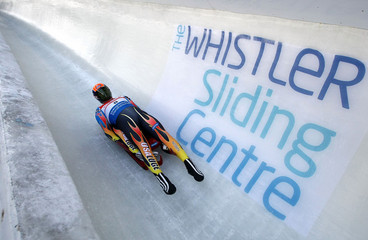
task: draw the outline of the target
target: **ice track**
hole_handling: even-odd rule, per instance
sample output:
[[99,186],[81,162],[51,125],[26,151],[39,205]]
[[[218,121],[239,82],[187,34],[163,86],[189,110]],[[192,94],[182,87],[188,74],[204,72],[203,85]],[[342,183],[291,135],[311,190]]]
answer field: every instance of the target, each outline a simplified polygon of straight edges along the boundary
[[[176,186],[177,192],[172,196],[165,195],[155,177],[149,171],[144,171],[117,145],[108,140],[104,135],[94,119],[94,113],[98,103],[92,96],[91,89],[96,82],[103,82],[110,86],[114,96],[122,94],[128,95],[144,109],[149,103],[151,94],[155,89],[157,82],[149,81],[153,76],[158,82],[164,64],[168,44],[156,45],[154,49],[143,40],[139,49],[132,46],[122,46],[129,57],[137,51],[136,58],[126,59],[122,56],[111,56],[112,59],[121,59],[121,65],[117,66],[104,61],[105,54],[113,45],[97,45],[94,52],[84,51],[83,46],[78,49],[74,43],[72,35],[69,45],[77,48],[72,50],[59,42],[64,36],[60,34],[58,41],[28,23],[4,12],[0,12],[0,31],[15,57],[26,80],[27,86],[30,90],[51,132],[53,138],[69,171],[85,209],[99,238],[105,240],[136,239],[276,239],[365,239],[367,232],[367,205],[363,203],[367,196],[367,192],[361,191],[368,180],[364,171],[368,166],[362,159],[366,156],[367,136],[364,140],[337,190],[307,236],[302,236],[269,213],[263,206],[257,203],[205,162],[194,158],[194,162],[205,175],[205,180],[199,184],[187,173],[183,163],[174,157],[163,153],[164,160],[162,170]],[[143,31],[155,26],[163,39],[171,34],[171,24],[162,19],[158,20],[157,15],[162,9],[148,4],[148,9],[131,13],[126,9],[127,20],[140,23],[138,34],[148,38],[150,34]],[[80,15],[73,15],[74,10],[84,6],[82,1],[69,1],[71,11],[60,8],[70,18],[77,19]],[[132,73],[140,68],[140,59],[151,64],[150,69],[155,69],[141,74],[139,79],[134,79]],[[204,19],[198,24],[212,27],[212,19],[202,12],[193,17],[192,24],[199,19]],[[170,7],[171,14],[180,16],[189,9]],[[93,27],[85,35],[86,39],[100,36],[101,32],[93,33]],[[127,32],[134,32],[135,25],[130,22],[124,22]],[[113,23],[103,34],[114,36]],[[137,41],[130,35],[124,36],[124,43]],[[349,210],[348,204],[352,204],[353,200],[359,210]],[[19,16],[26,15],[28,10],[20,7]],[[86,18],[95,19],[81,8],[80,10]],[[120,14],[115,12],[107,21],[113,20]],[[326,18],[325,22],[337,22],[336,18]],[[132,9],[139,9],[139,3],[132,3]],[[166,13],[161,16],[168,19],[173,16]],[[119,41],[120,35],[110,41],[115,43]],[[253,7],[252,12],[258,13],[261,9]],[[348,24],[357,25],[351,17]],[[156,13],[145,15],[146,10],[149,14],[153,8]],[[116,81],[116,77],[123,79],[124,83]],[[315,16],[311,21],[318,21],[319,17]],[[355,186],[356,181],[360,183],[360,188]],[[103,1],[112,4],[118,1]],[[140,15],[136,19],[132,19],[135,14]],[[75,37],[82,33],[75,31]],[[366,27],[362,22],[359,27]],[[354,197],[347,199],[349,194]],[[210,13],[216,15],[216,10]],[[232,21],[232,14],[228,16]],[[64,27],[61,21],[60,28]],[[91,9],[97,6],[91,5]]]

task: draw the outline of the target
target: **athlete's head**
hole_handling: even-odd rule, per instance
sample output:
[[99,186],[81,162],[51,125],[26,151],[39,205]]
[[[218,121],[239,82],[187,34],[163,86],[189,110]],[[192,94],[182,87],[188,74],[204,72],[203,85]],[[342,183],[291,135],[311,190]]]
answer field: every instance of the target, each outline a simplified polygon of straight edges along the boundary
[[92,92],[95,98],[102,103],[103,103],[111,99],[112,97],[111,91],[110,90],[105,84],[99,83],[93,87]]

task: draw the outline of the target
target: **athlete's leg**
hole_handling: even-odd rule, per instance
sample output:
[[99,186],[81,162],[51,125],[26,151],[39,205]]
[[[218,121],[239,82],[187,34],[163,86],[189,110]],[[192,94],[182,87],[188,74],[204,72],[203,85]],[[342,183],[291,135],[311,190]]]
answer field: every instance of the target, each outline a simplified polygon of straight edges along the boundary
[[188,156],[180,145],[175,138],[174,138],[166,131],[161,123],[154,117],[143,111],[139,109],[135,108],[137,114],[142,118],[140,119],[143,130],[150,133],[155,139],[160,141],[168,147],[170,151],[172,151],[180,160],[184,162],[188,157]]
[[161,172],[162,172],[157,162],[147,141],[145,137],[139,128],[137,124],[133,119],[133,118],[125,114],[121,114],[118,119],[117,123],[117,127],[124,132],[127,138],[138,147],[144,158],[144,161],[147,166],[152,173],[157,174]]
[[154,174],[160,183],[162,187],[166,194],[171,194],[175,193],[176,189],[174,185],[170,181],[162,172],[149,144],[147,140],[138,126],[137,121],[134,114],[129,114],[129,110],[125,109],[119,116],[117,120],[116,127],[124,132],[127,138],[137,146],[141,153],[144,161],[149,170]]
[[199,170],[198,170],[194,164],[180,145],[175,138],[174,138],[166,131],[161,123],[157,119],[145,112],[139,109],[135,108],[136,112],[140,117],[140,124],[144,130],[149,132],[155,138],[160,141],[168,147],[170,151],[171,151],[182,161],[183,161],[187,169],[188,173],[194,177],[198,181],[203,181],[204,177],[203,173]]

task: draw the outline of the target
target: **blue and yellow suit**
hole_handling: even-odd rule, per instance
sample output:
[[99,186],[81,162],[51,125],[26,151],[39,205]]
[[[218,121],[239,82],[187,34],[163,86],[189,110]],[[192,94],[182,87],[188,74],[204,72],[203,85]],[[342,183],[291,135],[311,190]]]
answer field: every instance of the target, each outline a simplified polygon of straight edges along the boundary
[[119,97],[117,98],[113,98],[96,109],[95,118],[107,136],[114,141],[122,140],[129,148],[132,153],[136,153],[140,151],[149,170],[156,175],[162,172],[149,144],[146,137],[152,137],[161,142],[168,147],[170,151],[174,153],[183,162],[189,158],[178,142],[167,132],[159,121],[152,116],[142,110],[128,97]]

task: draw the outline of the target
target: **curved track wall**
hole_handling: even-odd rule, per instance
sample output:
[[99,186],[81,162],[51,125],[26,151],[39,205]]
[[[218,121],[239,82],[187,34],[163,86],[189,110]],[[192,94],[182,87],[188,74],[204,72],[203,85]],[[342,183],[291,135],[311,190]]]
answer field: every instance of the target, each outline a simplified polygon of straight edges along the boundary
[[[366,70],[368,50],[363,46],[368,39],[368,31],[361,29],[261,16],[122,1],[2,1],[2,9],[34,25],[68,48],[108,77],[116,94],[128,94],[163,120],[190,154],[220,176],[229,179],[235,191],[240,191],[245,199],[250,199],[261,206],[264,212],[258,212],[257,221],[262,229],[262,221],[271,216],[280,224],[285,224],[288,228],[277,235],[292,238],[292,230],[303,237],[351,236],[364,239],[366,231],[360,223],[366,220],[365,214],[368,210],[364,202],[367,197],[364,169],[368,169],[364,159],[367,154],[366,126],[365,122],[368,112],[365,106],[367,82]],[[360,207],[360,213],[351,210],[352,205]]]

